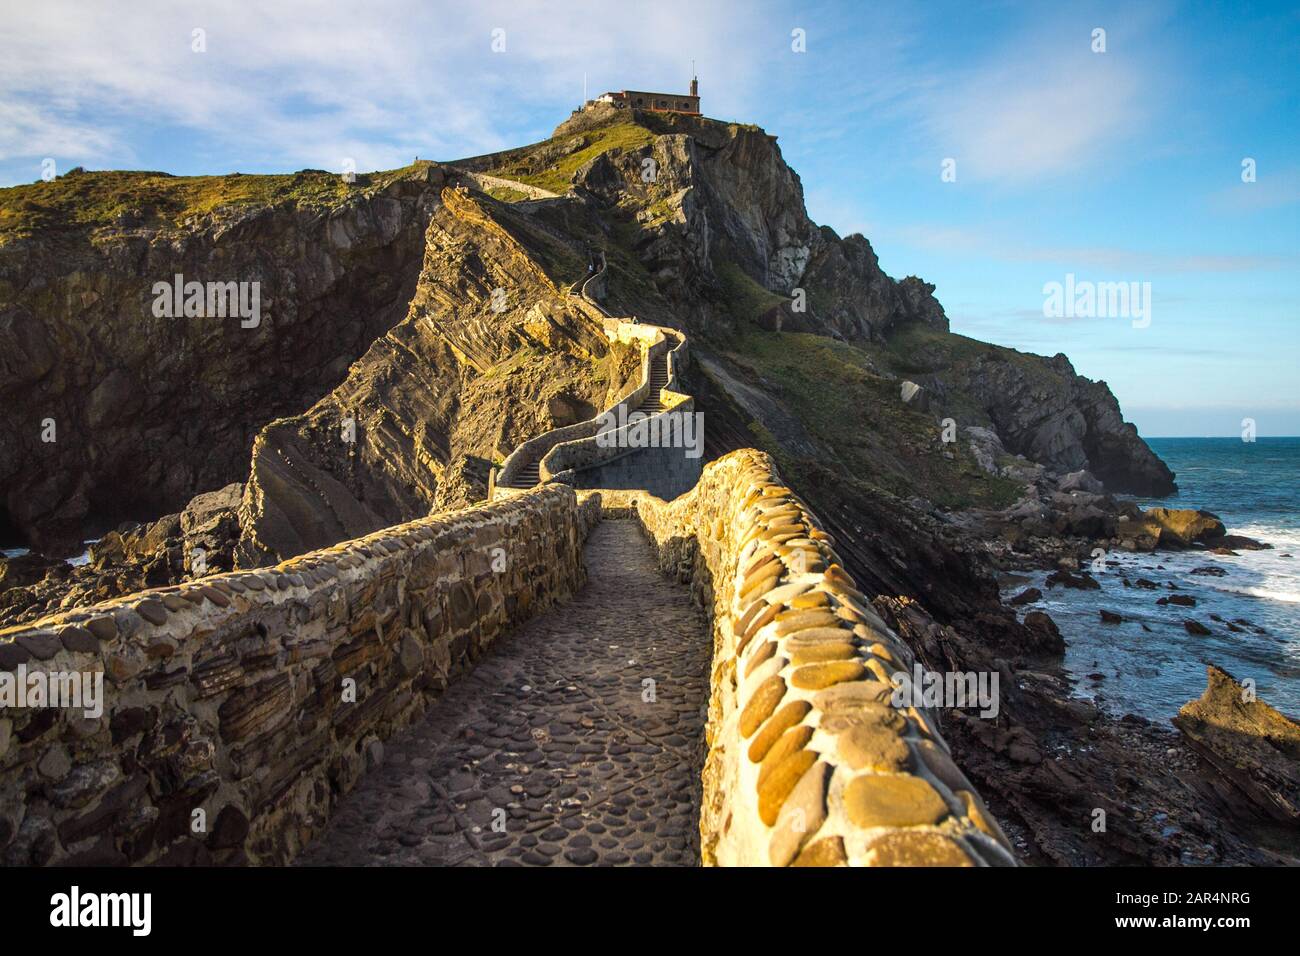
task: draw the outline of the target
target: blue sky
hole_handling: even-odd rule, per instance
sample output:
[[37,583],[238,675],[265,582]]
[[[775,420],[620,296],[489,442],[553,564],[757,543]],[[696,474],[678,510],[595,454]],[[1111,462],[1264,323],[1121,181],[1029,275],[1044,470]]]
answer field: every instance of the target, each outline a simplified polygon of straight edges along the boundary
[[[160,2],[43,3],[8,8],[0,41],[0,186],[33,181],[48,156],[59,168],[145,168],[180,173],[338,168],[350,157],[359,169],[390,168],[420,157],[448,159],[543,139],[588,92],[627,87],[684,89],[694,59],[706,114],[759,124],[773,134],[804,182],[810,214],[841,233],[864,232],[891,275],[918,274],[936,285],[956,332],[1030,351],[1068,354],[1079,372],[1109,382],[1128,416],[1145,435],[1235,435],[1249,416],[1261,435],[1300,434],[1300,13],[1284,4],[830,3],[504,3],[458,4],[378,0],[364,4]],[[1076,281],[1151,283],[1151,322],[1144,328],[1124,317],[1043,317],[1045,284]],[[1245,158],[1255,161],[1256,182],[1241,182]],[[945,159],[955,160],[955,182],[940,178]],[[793,30],[804,30],[805,52],[792,50]],[[1105,30],[1106,52],[1092,51],[1097,28]],[[195,29],[204,30],[206,52],[193,52]],[[504,51],[491,49],[497,29],[504,31]]]

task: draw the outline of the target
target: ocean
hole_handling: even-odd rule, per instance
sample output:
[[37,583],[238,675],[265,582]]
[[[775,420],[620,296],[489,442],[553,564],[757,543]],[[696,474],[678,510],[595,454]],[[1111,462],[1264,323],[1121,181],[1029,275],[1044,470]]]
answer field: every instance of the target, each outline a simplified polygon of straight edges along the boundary
[[[1106,557],[1119,564],[1094,575],[1103,588],[1098,592],[1044,587],[1044,573],[1034,573],[1032,583],[1044,592],[1044,600],[1021,611],[1038,608],[1052,615],[1067,643],[1065,667],[1077,679],[1076,694],[1094,700],[1111,714],[1134,713],[1152,720],[1166,721],[1186,702],[1201,695],[1206,686],[1205,665],[1213,663],[1240,679],[1253,678],[1259,698],[1292,717],[1300,716],[1300,438],[1261,438],[1251,444],[1236,438],[1152,438],[1146,442],[1176,472],[1179,494],[1165,499],[1135,499],[1142,507],[1203,508],[1220,516],[1230,534],[1242,534],[1273,545],[1273,551],[1241,551],[1237,557],[1199,552],[1114,553]],[[1196,607],[1159,606],[1155,600],[1173,594],[1192,595],[1197,601]],[[1208,637],[1189,634],[1182,623],[1190,617],[1210,629]],[[1156,581],[1159,591],[1123,586],[1123,578]],[[1102,624],[1098,611],[1103,608],[1124,616],[1121,625]],[[1234,632],[1225,625],[1232,620],[1242,630]],[[1007,588],[1008,597],[1028,585]]]
[[[86,547],[84,551],[79,555],[66,559],[71,566],[80,566],[88,564],[91,559],[89,547],[101,539],[90,539],[83,542]],[[6,558],[18,557],[33,553],[28,548],[5,548],[0,550],[0,555]]]

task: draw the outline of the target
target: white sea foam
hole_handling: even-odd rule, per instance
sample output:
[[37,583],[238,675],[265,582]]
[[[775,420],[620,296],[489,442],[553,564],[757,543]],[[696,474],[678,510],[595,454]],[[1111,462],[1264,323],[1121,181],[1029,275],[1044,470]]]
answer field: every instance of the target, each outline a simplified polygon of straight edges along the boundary
[[1266,587],[1249,587],[1233,592],[1287,603],[1300,603],[1300,592],[1294,592],[1282,591]]
[[[1300,664],[1300,629],[1296,625],[1300,591],[1300,558],[1283,558],[1284,553],[1300,554],[1300,531],[1258,523],[1230,527],[1231,531],[1272,544],[1274,549],[1218,555],[1202,550],[1143,553],[1111,552],[1105,569],[1095,574],[1102,590],[1047,589],[1042,571],[1029,582],[1043,591],[1042,600],[1020,610],[1044,609],[1054,618],[1067,642],[1066,665],[1077,681],[1075,693],[1098,700],[1115,713],[1134,712],[1155,720],[1166,719],[1205,689],[1205,663],[1213,662],[1237,676],[1256,678],[1262,698],[1285,712],[1300,712],[1300,684],[1293,675]],[[1197,598],[1194,606],[1155,603],[1176,593]],[[1189,634],[1183,622],[1192,619],[1211,629],[1208,636]],[[1103,609],[1122,615],[1122,624],[1103,624],[1098,613]],[[1191,573],[1206,566],[1224,570],[1223,576]],[[1156,582],[1156,589],[1136,586],[1139,578]],[[1008,598],[1026,585],[1021,584],[1007,591]]]

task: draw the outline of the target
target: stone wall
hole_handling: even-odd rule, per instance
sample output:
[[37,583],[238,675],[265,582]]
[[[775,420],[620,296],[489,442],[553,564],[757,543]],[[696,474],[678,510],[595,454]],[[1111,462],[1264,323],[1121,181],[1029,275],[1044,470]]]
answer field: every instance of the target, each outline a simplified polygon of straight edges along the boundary
[[586,496],[580,506],[572,489],[556,486],[394,527],[266,569],[207,577],[181,586],[151,590],[0,633],[0,679],[19,672],[103,674],[103,714],[89,717],[82,708],[0,707],[0,861],[12,865],[58,863],[283,863],[324,826],[332,809],[368,766],[382,760],[382,740],[414,719],[500,635],[512,626],[571,596],[583,581],[581,542],[599,515],[599,496]]
[[518,445],[504,461],[496,478],[495,485],[505,490],[518,485],[519,475],[530,462],[539,461],[539,473],[543,483],[555,476],[546,466],[546,458],[549,452],[565,442],[579,444],[595,435],[602,427],[605,416],[618,413],[620,408],[632,408],[639,404],[649,392],[651,363],[656,353],[652,347],[656,341],[660,352],[669,347],[653,325],[640,335],[619,334],[620,327],[633,324],[609,318],[590,296],[589,289],[594,283],[603,282],[604,268],[603,263],[600,271],[576,282],[569,292],[574,301],[590,308],[600,318],[604,335],[612,345],[631,345],[640,348],[640,383],[599,414],[587,420],[549,430]]
[[508,189],[522,194],[533,200],[558,198],[558,194],[551,191],[514,180],[489,175],[458,167],[450,167],[456,175],[469,182],[476,188],[483,192],[489,192],[493,189]]
[[[655,359],[666,355],[668,382],[659,395],[665,409],[680,417],[694,412],[693,397],[677,391],[687,355],[686,337],[674,330],[603,316],[603,332],[612,345],[637,346],[641,351],[640,383],[599,414],[585,421],[554,429],[519,444],[503,462],[494,486],[509,494],[528,464],[538,459],[541,482],[557,481],[581,488],[641,488],[670,499],[693,486],[699,474],[701,459],[686,457],[681,447],[633,448],[625,437],[629,427],[609,428],[607,421],[623,421],[651,395],[651,369]],[[599,273],[581,281],[571,293],[577,300],[599,308],[587,291],[591,284],[603,278],[604,266]],[[606,468],[611,462],[633,455],[636,463],[623,461]]]
[[[638,489],[665,500],[671,500],[693,488],[700,477],[704,457],[690,457],[685,448],[669,446],[627,450],[621,455],[572,473],[563,479],[573,487],[581,489]],[[688,408],[684,414],[689,414],[692,410]]]
[[1008,841],[970,783],[952,761],[932,711],[892,703],[892,675],[913,670],[913,654],[881,620],[838,561],[833,542],[807,507],[778,479],[768,455],[746,448],[709,464],[694,491],[669,504],[647,495],[607,495],[610,509],[632,508],[659,550],[661,568],[690,585],[698,601],[712,610],[714,649],[701,825],[703,861],[710,865],[1015,865]]

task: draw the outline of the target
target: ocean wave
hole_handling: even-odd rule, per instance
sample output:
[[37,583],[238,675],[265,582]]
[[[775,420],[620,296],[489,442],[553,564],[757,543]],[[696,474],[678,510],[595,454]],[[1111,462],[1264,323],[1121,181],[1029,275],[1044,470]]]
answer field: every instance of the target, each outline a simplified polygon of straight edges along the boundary
[[1224,593],[1248,596],[1289,604],[1300,603],[1300,591],[1283,590],[1265,586],[1250,586],[1236,587],[1216,585],[1214,589]]
[[1251,523],[1242,525],[1235,529],[1231,529],[1230,533],[1240,534],[1272,545],[1277,551],[1288,551],[1294,549],[1300,549],[1300,529],[1270,524]]

